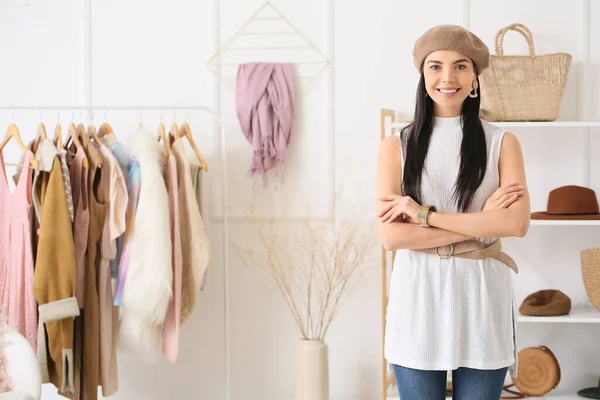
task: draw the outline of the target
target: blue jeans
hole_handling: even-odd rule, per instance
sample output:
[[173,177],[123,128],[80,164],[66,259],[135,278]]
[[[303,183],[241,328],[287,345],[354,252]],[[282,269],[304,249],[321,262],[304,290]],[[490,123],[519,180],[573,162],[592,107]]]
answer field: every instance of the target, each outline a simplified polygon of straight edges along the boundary
[[[508,367],[494,370],[481,370],[462,367],[452,371],[453,400],[496,400],[500,399]],[[435,370],[418,370],[396,365],[392,365],[394,371],[401,400],[445,400],[447,372]]]

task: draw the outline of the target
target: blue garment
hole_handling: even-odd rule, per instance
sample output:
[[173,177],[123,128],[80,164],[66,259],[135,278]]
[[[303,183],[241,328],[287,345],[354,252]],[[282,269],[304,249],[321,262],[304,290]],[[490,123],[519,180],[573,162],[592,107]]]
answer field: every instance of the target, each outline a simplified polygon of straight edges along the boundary
[[[484,370],[461,367],[452,371],[453,400],[496,400],[500,399],[505,379],[507,375],[508,367],[491,370]],[[444,400],[446,396],[446,390],[447,372],[436,370],[419,370],[396,365],[392,365],[396,377],[400,400]]]
[[[132,220],[130,214],[137,205],[137,200],[139,188],[140,176],[139,164],[135,158],[131,155],[131,151],[111,134],[102,138],[105,144],[114,156],[117,161],[125,179],[129,200],[127,215],[127,224],[130,224]],[[116,239],[117,253],[115,259],[110,261],[111,277],[113,282],[117,282],[117,293],[122,293],[122,287],[124,283],[119,271],[122,259],[122,253],[126,232]],[[114,305],[119,307],[121,297],[122,296],[116,295]],[[131,226],[127,226],[126,231],[131,229]]]

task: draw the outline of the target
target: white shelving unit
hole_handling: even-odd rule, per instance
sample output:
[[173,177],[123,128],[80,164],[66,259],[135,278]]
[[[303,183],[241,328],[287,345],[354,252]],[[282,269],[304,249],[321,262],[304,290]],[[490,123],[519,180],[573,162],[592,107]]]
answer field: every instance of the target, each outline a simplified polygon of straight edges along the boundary
[[[533,121],[529,122],[490,122],[497,126],[509,128],[509,127],[536,128],[555,128],[574,127],[583,128],[600,127],[600,121]],[[402,128],[408,125],[408,122],[388,122],[386,125],[386,129]]]
[[[545,396],[539,397],[535,397],[535,399],[544,400],[579,400],[584,399],[576,394],[560,394],[560,391],[557,389],[549,394]],[[386,400],[400,400],[399,397],[387,397]],[[451,400],[453,398],[451,397],[446,397],[447,400]],[[552,394],[552,393],[556,392],[556,394]]]
[[600,311],[587,309],[581,309],[573,308],[569,314],[562,316],[531,316],[519,315],[516,320],[521,323],[576,323],[595,324],[600,323]]
[[530,226],[600,226],[600,220],[530,220]]

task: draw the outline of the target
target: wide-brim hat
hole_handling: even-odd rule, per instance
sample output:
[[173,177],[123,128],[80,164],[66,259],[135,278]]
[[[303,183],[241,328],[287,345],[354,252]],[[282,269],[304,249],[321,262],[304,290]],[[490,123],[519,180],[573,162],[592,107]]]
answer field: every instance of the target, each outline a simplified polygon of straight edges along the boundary
[[531,294],[525,298],[520,307],[519,310],[522,315],[533,316],[559,316],[568,314],[571,309],[571,301],[569,297],[559,290],[551,289],[547,289],[545,290],[541,290]]
[[581,250],[580,254],[582,274],[583,283],[588,297],[593,306],[599,310],[600,310],[600,248],[592,248]]
[[600,211],[597,198],[595,193],[592,189],[585,187],[573,185],[558,187],[548,194],[547,211],[540,211],[531,213],[530,219],[557,220],[600,220]]

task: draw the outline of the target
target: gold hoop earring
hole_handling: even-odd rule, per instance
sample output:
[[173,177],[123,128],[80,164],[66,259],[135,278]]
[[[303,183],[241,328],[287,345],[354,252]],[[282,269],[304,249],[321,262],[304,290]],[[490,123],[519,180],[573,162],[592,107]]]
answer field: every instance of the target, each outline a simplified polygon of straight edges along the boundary
[[475,80],[474,79],[472,86],[472,91],[468,93],[470,98],[474,98],[478,97],[477,88],[478,90],[478,82]]

